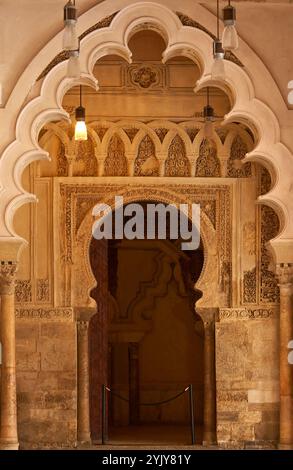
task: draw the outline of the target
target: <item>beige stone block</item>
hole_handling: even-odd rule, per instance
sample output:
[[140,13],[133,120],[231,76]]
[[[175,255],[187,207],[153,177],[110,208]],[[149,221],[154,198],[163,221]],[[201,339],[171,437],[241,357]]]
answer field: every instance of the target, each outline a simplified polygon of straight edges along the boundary
[[231,425],[229,424],[218,424],[217,427],[217,436],[218,442],[222,442],[229,441],[231,438]]
[[19,406],[26,407],[33,409],[58,409],[63,410],[76,408],[76,394],[72,392],[65,392],[67,391],[59,392],[53,392],[37,392],[31,393],[23,392],[18,395],[18,402]]
[[19,355],[16,358],[16,366],[17,370],[22,371],[36,371],[40,370],[41,358],[41,357],[40,353],[36,352],[32,353],[27,353]]
[[67,340],[74,340],[76,336],[75,324],[71,323],[62,323],[54,322],[56,323],[50,322],[42,323],[41,326],[40,337],[42,341],[44,337],[51,339],[49,340],[56,339],[60,339],[65,345],[67,342]]
[[[66,372],[59,374],[57,380],[58,384],[57,388],[60,390],[75,390],[77,385],[77,380],[76,371],[72,371],[74,372]],[[54,376],[56,376],[55,373]]]
[[72,370],[75,366],[75,361],[71,351],[66,351],[62,352],[58,351],[49,351],[47,352],[43,352],[41,356],[41,369],[44,371],[65,371]]
[[36,339],[28,337],[25,339],[18,339],[16,343],[16,356],[26,353],[36,352],[37,348],[36,346],[37,342]]
[[17,391],[20,392],[32,392],[35,390],[36,384],[38,380],[38,373],[37,371],[33,372],[30,372],[17,370]]
[[252,423],[250,424],[260,423],[262,419],[262,412],[260,411],[247,411],[245,412],[240,412],[239,415],[239,422],[242,423]]
[[278,402],[279,400],[279,391],[277,390],[248,390],[248,402],[251,403],[271,403]]
[[20,340],[26,340],[27,338],[34,339],[38,337],[39,333],[39,323],[36,321],[29,321],[29,320],[24,322],[20,321],[16,321],[16,343]]
[[279,438],[279,422],[274,422],[276,423],[270,422],[262,422],[264,423],[257,424],[255,427],[255,436],[257,440],[273,440],[277,441]]
[[217,328],[216,341],[216,363],[217,373],[222,377],[229,381],[236,380],[245,380],[245,373],[248,362],[248,356],[249,342],[247,332],[246,322],[226,322],[228,323],[223,323]]
[[238,419],[239,413],[235,411],[218,411],[217,416],[217,421],[219,424],[224,423],[229,423],[238,421]]
[[255,439],[254,431],[254,426],[251,424],[244,424],[241,423],[237,424],[232,424],[231,427],[231,437],[233,441],[241,441],[246,440],[250,441]]

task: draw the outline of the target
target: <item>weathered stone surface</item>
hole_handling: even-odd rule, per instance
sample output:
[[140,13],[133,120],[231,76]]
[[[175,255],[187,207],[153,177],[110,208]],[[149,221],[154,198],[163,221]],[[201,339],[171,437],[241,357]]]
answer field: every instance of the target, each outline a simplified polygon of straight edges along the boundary
[[255,438],[258,440],[268,440],[277,441],[279,436],[279,425],[278,423],[266,422],[262,422],[264,423],[260,423],[255,426]]
[[261,422],[262,418],[262,413],[259,411],[247,411],[245,412],[240,412],[239,415],[239,422],[242,423],[249,423],[253,424]]
[[16,365],[18,370],[21,371],[39,371],[41,366],[41,357],[40,353],[36,352],[32,353],[23,353],[18,355],[16,361]]
[[239,415],[237,412],[228,411],[224,411],[222,412],[218,412],[217,417],[217,421],[219,424],[229,422],[229,423],[232,422],[238,421]]
[[254,430],[254,426],[250,424],[242,424],[238,423],[236,424],[231,424],[231,437],[232,441],[239,441],[254,440],[255,436]]

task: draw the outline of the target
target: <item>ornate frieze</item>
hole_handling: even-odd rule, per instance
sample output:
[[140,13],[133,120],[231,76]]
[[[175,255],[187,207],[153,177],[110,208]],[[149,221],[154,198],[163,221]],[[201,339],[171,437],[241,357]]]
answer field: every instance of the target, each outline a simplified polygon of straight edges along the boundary
[[16,318],[19,320],[33,320],[54,321],[73,321],[73,308],[51,308],[41,307],[39,308],[35,307],[33,308],[16,308]]
[[219,310],[219,321],[236,320],[248,320],[269,319],[277,319],[277,308],[223,308]]

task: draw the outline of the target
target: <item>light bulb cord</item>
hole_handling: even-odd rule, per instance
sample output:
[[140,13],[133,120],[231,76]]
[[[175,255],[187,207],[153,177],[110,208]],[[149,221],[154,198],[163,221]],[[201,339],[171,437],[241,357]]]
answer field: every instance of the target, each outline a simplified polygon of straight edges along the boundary
[[82,85],[80,85],[80,107],[82,107]]
[[207,105],[208,107],[210,103],[209,102],[209,87],[207,87]]
[[219,0],[217,0],[217,40],[219,40]]

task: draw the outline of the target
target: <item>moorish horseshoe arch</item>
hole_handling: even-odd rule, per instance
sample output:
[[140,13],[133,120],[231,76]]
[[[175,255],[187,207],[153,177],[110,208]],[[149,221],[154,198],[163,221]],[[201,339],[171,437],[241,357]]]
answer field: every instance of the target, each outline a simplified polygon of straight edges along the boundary
[[[275,186],[266,195],[259,197],[259,201],[273,207],[277,212],[281,221],[282,229],[279,235],[270,243],[274,247],[276,262],[289,262],[284,260],[282,246],[287,244],[293,236],[293,201],[290,174],[293,169],[293,158],[289,150],[280,140],[280,127],[277,119],[272,110],[255,96],[254,84],[245,71],[234,63],[226,61],[227,78],[221,82],[213,82],[210,75],[212,63],[211,45],[212,41],[209,35],[201,30],[183,25],[175,13],[160,2],[148,2],[140,1],[125,7],[126,2],[120,1],[123,7],[114,18],[110,26],[93,32],[85,37],[81,43],[81,65],[82,73],[80,81],[66,78],[66,63],[60,63],[50,71],[42,83],[40,92],[25,105],[16,121],[16,138],[5,150],[0,161],[0,174],[6,176],[1,181],[0,215],[3,221],[0,234],[1,241],[22,242],[14,229],[13,218],[16,211],[23,203],[35,201],[35,196],[26,192],[21,185],[21,176],[25,167],[34,161],[49,158],[48,154],[39,147],[38,134],[44,124],[53,120],[68,119],[68,114],[62,109],[62,99],[66,91],[74,85],[81,83],[98,89],[97,81],[93,75],[94,64],[100,58],[109,54],[116,54],[131,62],[131,53],[127,45],[129,38],[134,32],[147,27],[155,29],[166,39],[168,44],[163,56],[164,62],[177,55],[187,56],[197,63],[203,73],[195,90],[213,84],[229,90],[234,102],[233,110],[225,117],[225,123],[243,122],[254,127],[258,135],[258,143],[255,149],[247,155],[246,161],[256,161],[267,167],[270,172],[274,171]],[[80,27],[88,22],[90,12],[99,12],[99,5],[80,17]],[[28,70],[26,70],[15,88],[19,91],[20,84],[26,82]],[[9,98],[8,107],[14,107],[16,92]],[[199,16],[204,17],[203,11],[199,8]],[[212,16],[207,16],[206,20],[208,25]],[[52,43],[43,48],[51,50]],[[33,62],[37,67],[37,57]],[[279,99],[277,108],[281,107]],[[275,93],[275,83],[273,87]]]
[[[78,294],[73,300],[73,304],[77,311],[88,309],[94,313],[96,305],[94,299],[91,298],[90,293],[96,286],[96,280],[91,268],[90,257],[90,245],[92,238],[92,232],[93,218],[91,209],[84,217],[73,242],[73,248],[72,259],[73,263],[72,280],[73,281],[72,290]],[[203,265],[200,276],[193,288],[202,292],[202,296],[197,302],[197,306],[204,308],[213,308],[217,307],[218,294],[215,302],[215,292],[218,292],[218,280],[215,275],[219,270],[219,266],[216,231],[208,217],[203,211],[201,211],[200,230],[203,245],[204,259]],[[122,190],[120,195],[123,196],[125,204],[139,201],[154,201],[169,204],[176,204],[177,206],[182,203],[192,204],[193,200],[180,197],[175,192],[165,188],[161,190],[157,188],[155,194],[146,195],[146,186],[142,186],[139,188]],[[115,191],[103,201],[114,209],[113,199],[115,195]],[[83,299],[87,299],[86,303]]]

